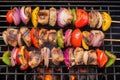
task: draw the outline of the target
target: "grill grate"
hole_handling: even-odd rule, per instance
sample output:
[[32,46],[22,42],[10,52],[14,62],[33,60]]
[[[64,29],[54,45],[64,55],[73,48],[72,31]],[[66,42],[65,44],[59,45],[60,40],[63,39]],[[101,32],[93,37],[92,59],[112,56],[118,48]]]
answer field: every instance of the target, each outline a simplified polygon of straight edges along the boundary
[[[9,67],[3,63],[1,59],[0,57],[0,60],[0,80],[41,80],[40,77],[43,76],[43,80],[44,80],[46,75],[51,75],[53,80],[72,80],[71,77],[73,75],[77,78],[74,80],[110,80],[108,79],[115,80],[119,80],[120,78],[120,61],[116,61],[114,65],[108,68],[104,68],[100,69],[96,66],[76,66],[69,69],[68,69],[62,62],[60,66],[56,66],[52,64],[49,65],[51,66],[47,69],[43,66],[38,66],[37,68],[30,70],[32,69],[29,69],[25,71],[20,71],[18,67],[19,66],[13,67]],[[40,9],[48,9],[51,7],[55,7],[56,9],[60,9],[60,7],[73,8],[81,8],[86,10],[89,11],[92,9],[95,9],[100,11],[104,11],[108,12],[111,16],[113,20],[120,20],[120,1],[112,1],[104,0],[98,1],[94,0],[86,1],[88,0],[78,1],[71,1],[67,0],[57,1],[53,0],[49,1],[44,0],[42,1],[0,1],[0,15],[5,15],[7,11],[13,8],[13,7],[17,7],[19,8],[24,5],[29,5],[33,8],[34,8],[39,5]],[[101,49],[108,50],[116,54],[119,59],[120,55],[120,43],[118,42],[105,42],[104,41],[103,46],[100,47]],[[112,23],[111,28],[107,31],[105,33],[106,38],[116,39],[120,39],[120,24]],[[6,28],[11,27],[16,28],[20,28],[20,26],[25,26],[25,25],[21,23],[18,27],[14,26],[14,24],[11,24],[11,25],[6,22],[5,17],[0,17],[0,35],[1,37],[2,33]],[[6,46],[2,38],[0,38],[0,56],[1,58],[2,57],[3,52],[7,50],[11,50],[13,48],[9,46]],[[30,29],[32,26],[31,22],[30,24],[27,25]],[[50,29],[50,27],[44,26],[45,29],[46,28]],[[59,27],[55,27],[54,29],[59,29]],[[89,31],[89,28],[81,29],[83,30],[88,29]],[[71,29],[74,26],[70,26]],[[40,26],[38,27],[43,27],[43,26],[38,25]],[[65,29],[66,29],[69,27],[67,26]],[[57,79],[56,78],[57,76]]]

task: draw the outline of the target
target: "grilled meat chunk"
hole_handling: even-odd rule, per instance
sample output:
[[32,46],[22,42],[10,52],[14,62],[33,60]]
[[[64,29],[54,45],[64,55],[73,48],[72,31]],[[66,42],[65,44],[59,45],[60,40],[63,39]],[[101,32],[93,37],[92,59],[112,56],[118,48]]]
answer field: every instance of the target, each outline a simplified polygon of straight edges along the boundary
[[52,58],[52,62],[56,65],[57,65],[64,60],[63,52],[62,51],[60,47],[56,48],[55,47],[51,50]]
[[78,46],[74,51],[75,63],[77,65],[82,65],[83,64],[83,60],[84,50],[82,48],[78,48]]
[[8,45],[8,44],[14,47],[16,47],[18,42],[18,35],[19,33],[17,29],[9,28],[7,30],[2,33],[3,38],[6,44]]
[[20,27],[20,33],[22,34],[22,38],[28,47],[32,46],[31,45],[31,44],[30,31],[31,30],[26,27],[22,27],[21,29]]

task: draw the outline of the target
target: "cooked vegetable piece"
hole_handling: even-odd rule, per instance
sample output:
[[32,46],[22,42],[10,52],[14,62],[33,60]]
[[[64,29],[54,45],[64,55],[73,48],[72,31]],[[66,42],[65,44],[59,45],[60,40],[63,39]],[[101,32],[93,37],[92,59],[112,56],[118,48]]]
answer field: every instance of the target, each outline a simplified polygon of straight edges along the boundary
[[12,10],[9,10],[6,15],[6,18],[7,22],[11,24],[13,22],[12,15]]
[[56,34],[57,34],[57,43],[59,47],[64,48],[64,39],[63,30],[61,29],[59,30],[58,30]]
[[106,50],[105,53],[108,57],[108,60],[105,66],[106,67],[110,67],[113,63],[114,65],[115,59],[116,61],[116,56],[110,52]]
[[101,68],[104,67],[108,60],[108,56],[105,54],[103,50],[97,49],[96,48],[98,62],[98,66]]
[[88,14],[85,10],[81,9],[77,9],[76,12],[76,16],[75,27],[77,28],[81,28],[87,25],[89,20],[89,18]]
[[110,15],[108,13],[104,12],[101,13],[102,15],[103,20],[102,25],[102,30],[105,31],[109,29],[111,25],[112,20]]
[[71,43],[73,47],[81,47],[82,41],[82,34],[80,30],[79,29],[75,29],[75,31],[74,29],[71,35]]
[[73,17],[72,24],[75,25],[76,17],[76,10],[74,9],[72,9],[72,13]]
[[38,17],[39,7],[35,7],[37,8],[33,9],[31,16],[31,20],[34,27],[37,27],[38,25]]
[[39,34],[38,29],[36,28],[32,28],[30,32],[30,36],[33,44],[35,47],[40,48],[39,43],[39,39],[38,41],[39,36],[38,38]]
[[9,58],[11,53],[9,52],[11,51],[6,51],[3,53],[2,60],[3,62],[9,66],[11,66],[11,62],[10,58]]

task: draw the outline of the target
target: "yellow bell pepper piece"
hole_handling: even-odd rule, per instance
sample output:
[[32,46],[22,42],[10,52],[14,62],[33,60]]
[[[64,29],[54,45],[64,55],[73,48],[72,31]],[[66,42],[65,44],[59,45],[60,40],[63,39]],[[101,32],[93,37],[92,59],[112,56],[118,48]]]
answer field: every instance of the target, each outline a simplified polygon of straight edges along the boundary
[[37,27],[38,23],[38,17],[39,7],[36,7],[32,12],[32,18],[31,16],[32,23],[34,27]]
[[102,24],[102,30],[105,31],[109,29],[111,25],[112,20],[110,15],[108,13],[104,12],[102,12],[103,23]]

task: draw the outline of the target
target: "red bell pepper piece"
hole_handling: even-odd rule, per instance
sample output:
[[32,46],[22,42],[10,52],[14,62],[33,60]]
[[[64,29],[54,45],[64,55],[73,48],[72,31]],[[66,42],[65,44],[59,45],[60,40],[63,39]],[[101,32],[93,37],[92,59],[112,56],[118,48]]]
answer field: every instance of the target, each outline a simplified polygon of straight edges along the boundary
[[6,18],[7,22],[11,24],[13,22],[12,15],[13,11],[11,10],[9,10],[6,15]]
[[81,46],[82,38],[82,34],[80,30],[78,29],[76,29],[72,32],[71,37],[71,44],[75,47],[80,47]]
[[33,44],[35,47],[40,48],[38,40],[38,33],[39,33],[37,29],[38,28],[32,28],[30,32],[30,36]]
[[17,64],[21,65],[20,68],[22,70],[24,70],[28,68],[28,63],[29,57],[29,53],[25,48],[24,46],[23,46],[19,48],[16,56],[16,60]]
[[104,67],[108,60],[108,56],[105,54],[103,50],[97,49],[96,48],[97,56],[98,60],[97,58],[98,62],[98,66],[101,68]]
[[21,55],[19,53],[20,51],[19,47],[16,54],[16,61],[18,65],[21,65],[20,59]]
[[75,27],[77,28],[81,28],[88,24],[89,18],[88,14],[85,10],[81,9],[77,9],[76,12],[76,18],[77,18],[75,22]]

